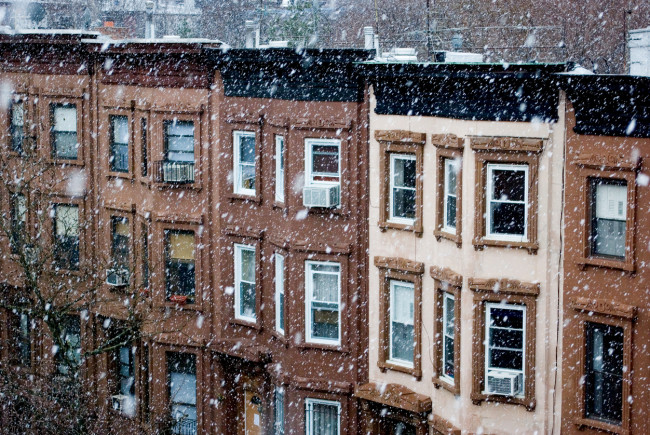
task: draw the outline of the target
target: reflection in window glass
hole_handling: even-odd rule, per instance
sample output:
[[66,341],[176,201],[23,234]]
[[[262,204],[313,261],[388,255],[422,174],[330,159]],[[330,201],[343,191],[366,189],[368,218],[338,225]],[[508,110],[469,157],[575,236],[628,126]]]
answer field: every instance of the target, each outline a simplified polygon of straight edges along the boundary
[[487,235],[506,240],[525,241],[527,228],[528,166],[524,165],[507,165],[487,164],[487,173],[488,206],[487,215]]
[[52,125],[51,130],[51,143],[53,158],[58,159],[78,159],[77,126],[77,112],[76,105],[72,104],[53,104],[51,107]]
[[587,322],[586,327],[586,347],[585,388],[585,409],[586,417],[601,420],[615,424],[620,424],[622,417],[622,410],[623,398],[622,394],[623,376],[623,343],[624,333],[623,328],[609,325]]
[[621,258],[625,258],[625,246],[627,207],[627,183],[623,180],[613,180],[593,179],[591,183],[592,198],[591,211],[591,245],[592,255],[597,255]]
[[416,159],[414,155],[390,154],[390,220],[397,222],[412,223],[416,215]]

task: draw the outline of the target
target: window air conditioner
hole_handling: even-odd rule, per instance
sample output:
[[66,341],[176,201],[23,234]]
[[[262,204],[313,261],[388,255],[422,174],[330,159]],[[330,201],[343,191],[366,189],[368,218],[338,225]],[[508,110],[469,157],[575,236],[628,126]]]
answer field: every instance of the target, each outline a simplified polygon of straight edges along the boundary
[[129,279],[129,274],[127,270],[123,269],[108,269],[107,271],[106,284],[113,287],[122,287],[128,285]]
[[340,203],[340,187],[339,183],[334,185],[314,186],[305,186],[303,189],[303,205],[306,207],[323,207],[327,208],[332,207],[337,207]]
[[115,395],[111,396],[112,408],[117,411],[122,411],[125,409],[126,403],[128,396],[121,394],[117,394],[119,395]]
[[177,183],[186,183],[194,181],[194,165],[189,163],[181,162],[165,162],[163,165],[163,178],[164,182]]
[[522,393],[523,385],[523,374],[496,370],[492,370],[487,372],[487,393],[492,394],[510,396],[516,396]]

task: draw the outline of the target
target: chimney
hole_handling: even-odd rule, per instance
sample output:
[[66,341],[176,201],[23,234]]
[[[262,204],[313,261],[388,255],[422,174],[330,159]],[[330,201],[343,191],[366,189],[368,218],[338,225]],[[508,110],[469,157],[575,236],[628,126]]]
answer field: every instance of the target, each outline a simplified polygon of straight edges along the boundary
[[364,48],[368,50],[371,50],[375,48],[374,43],[374,30],[372,26],[368,26],[363,28],[364,36]]
[[260,30],[259,23],[253,20],[245,20],[245,48],[258,48],[260,40]]

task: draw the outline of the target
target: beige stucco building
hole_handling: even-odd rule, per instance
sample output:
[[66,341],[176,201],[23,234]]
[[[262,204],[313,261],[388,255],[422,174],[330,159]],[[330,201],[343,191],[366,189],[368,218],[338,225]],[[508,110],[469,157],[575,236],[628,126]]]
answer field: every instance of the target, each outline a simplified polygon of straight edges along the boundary
[[[564,130],[564,103],[552,88],[544,87],[553,66],[519,66],[510,70],[489,65],[409,66],[399,72],[409,81],[391,80],[391,65],[377,65],[371,72],[369,166],[369,384],[357,388],[356,395],[362,399],[367,433],[396,434],[455,433],[549,433],[554,424],[555,386],[558,381],[557,358]],[[462,82],[463,93],[440,95]],[[435,78],[439,68],[446,68],[447,82]],[[526,103],[528,96],[544,102],[533,107]]]

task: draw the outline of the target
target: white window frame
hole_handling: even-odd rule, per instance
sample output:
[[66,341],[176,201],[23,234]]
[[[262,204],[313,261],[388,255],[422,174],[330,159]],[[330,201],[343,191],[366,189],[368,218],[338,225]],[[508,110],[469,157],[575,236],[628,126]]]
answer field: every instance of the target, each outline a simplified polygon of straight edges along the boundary
[[[305,186],[324,185],[340,185],[342,177],[341,168],[341,141],[338,139],[323,139],[307,138],[305,141]],[[318,145],[333,146],[337,146],[338,150],[338,182],[322,181],[313,181],[312,160],[312,155],[313,147]]]
[[[285,435],[285,419],[284,421],[286,407],[285,404],[285,391],[284,387],[280,386],[276,386],[274,392],[274,429],[273,433],[276,435]],[[278,407],[281,404],[282,406],[281,413]],[[277,419],[281,416],[281,420]]]
[[[337,262],[317,261],[305,261],[305,286],[306,292],[305,303],[306,307],[305,316],[306,342],[311,343],[339,346],[341,342],[342,327],[341,320],[341,264]],[[313,337],[311,328],[312,320],[312,307],[314,286],[313,281],[313,277],[314,273],[334,273],[332,272],[313,272],[312,266],[316,265],[335,266],[339,267],[336,273],[338,280],[338,299],[337,303],[338,321],[338,337],[336,340]]]
[[[499,302],[487,302],[485,305],[485,337],[484,348],[485,368],[484,377],[486,387],[487,385],[487,377],[489,371],[494,370],[518,374],[522,374],[522,390],[520,394],[514,397],[525,397],[526,371],[526,343],[527,333],[526,328],[527,314],[526,305],[521,305]],[[504,309],[523,312],[522,325],[522,366],[521,370],[516,370],[489,366],[490,332],[491,308]],[[509,350],[517,350],[513,348],[502,348]],[[484,394],[489,394],[486,390]]]
[[[590,218],[591,222],[590,247],[591,255],[595,257],[600,257],[609,258],[617,260],[624,260],[627,255],[627,245],[626,241],[628,228],[627,222],[628,202],[628,180],[601,178],[591,178],[591,190],[592,200]],[[597,225],[600,219],[604,220],[622,222],[625,226],[625,231],[623,235],[623,255],[619,255],[596,252],[596,239],[603,234],[598,234]],[[599,196],[599,192],[601,188],[603,189]],[[615,208],[618,204],[618,210]]]
[[241,314],[241,283],[247,283],[255,285],[255,297],[257,300],[257,289],[255,281],[251,282],[242,280],[242,269],[241,260],[243,251],[252,251],[254,256],[256,255],[256,248],[254,245],[236,244],[234,246],[234,255],[235,259],[234,263],[235,287],[235,318],[249,322],[257,322],[257,306],[255,303],[254,316],[251,317]]
[[[275,327],[277,332],[283,335],[285,334],[285,328],[282,327],[284,319],[282,318],[282,314],[286,307],[284,303],[285,285],[285,260],[284,256],[276,252],[274,256],[275,258]],[[284,309],[280,309],[281,305]]]
[[[233,133],[233,179],[234,193],[244,195],[254,196],[256,193],[256,189],[251,189],[242,187],[242,182],[243,180],[241,170],[243,166],[251,166],[248,163],[244,164],[240,161],[240,143],[242,137],[253,137],[256,141],[256,133],[252,131],[235,130]],[[256,175],[256,169],[257,143],[255,143],[255,155],[253,167]],[[256,177],[255,182],[256,188],[258,181]]]
[[330,406],[335,406],[337,409],[337,431],[336,435],[341,435],[341,405],[339,401],[325,400],[321,399],[307,398],[305,400],[305,412],[306,416],[305,427],[305,435],[315,435],[313,428],[313,405],[317,404],[321,405]]
[[[390,180],[389,193],[389,222],[400,223],[398,224],[414,225],[416,218],[406,218],[394,216],[394,190],[395,186],[394,182],[395,168],[395,164],[396,160],[405,160],[416,161],[416,154],[404,154],[390,153],[390,165],[389,176]],[[414,191],[415,193],[415,206],[417,209],[417,180],[416,184],[413,188],[407,187],[397,187],[400,189]],[[417,168],[416,170],[416,179],[417,177]]]
[[276,135],[275,138],[275,202],[284,203],[285,199],[285,185],[284,181],[285,167],[284,157],[285,139],[283,135]]
[[[453,226],[449,225],[447,220],[448,208],[448,198],[453,197],[456,202],[456,209],[458,212],[458,198],[457,194],[459,169],[460,163],[459,159],[446,157],[443,161],[444,162],[443,199],[443,223],[442,230],[451,234],[456,234],[457,230],[456,222],[455,221]],[[454,192],[449,192],[449,175],[453,169],[455,173],[456,184]],[[458,220],[458,215],[456,215],[456,221]]]
[[[444,381],[452,385],[454,384],[454,380],[457,374],[456,373],[457,368],[454,364],[454,360],[456,341],[455,333],[456,329],[456,323],[459,319],[455,319],[456,307],[456,301],[453,293],[443,292],[442,297],[443,304],[442,309],[442,321],[441,342],[442,350],[441,348],[440,374],[439,378]],[[453,340],[452,359],[451,363],[454,368],[454,378],[450,377],[445,374],[445,367],[447,362],[445,359],[447,352],[446,338],[450,338]],[[447,325],[449,320],[447,314],[447,302],[452,301],[454,305],[454,320],[453,329],[451,335],[447,333]]]
[[[528,217],[530,205],[529,198],[529,164],[499,164],[487,163],[486,198],[486,208],[485,212],[486,226],[486,238],[494,240],[518,242],[528,242]],[[493,177],[492,175],[495,170],[524,171],[525,175],[524,182],[524,228],[523,235],[491,233],[491,226],[492,221],[491,217],[490,208],[492,202],[509,203],[520,204],[522,201],[504,201],[492,198]]]
[[[389,358],[388,362],[392,364],[402,366],[402,367],[413,368],[415,359],[415,286],[413,282],[396,280],[391,279],[389,283],[390,292],[389,311]],[[393,357],[393,315],[395,311],[393,308],[395,306],[394,299],[394,289],[397,285],[402,287],[406,287],[412,290],[413,300],[413,315],[411,321],[414,328],[413,357],[412,355],[413,361],[409,361]]]

